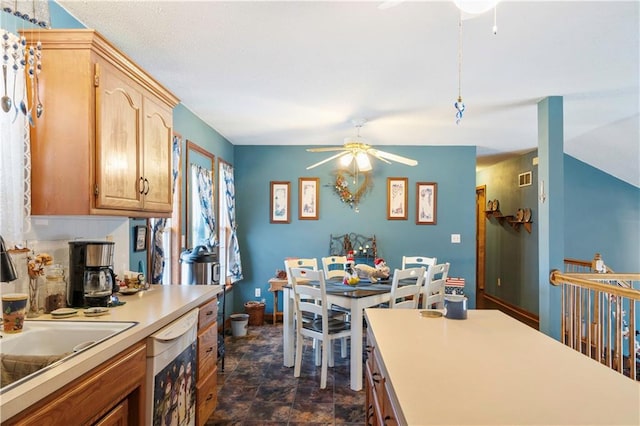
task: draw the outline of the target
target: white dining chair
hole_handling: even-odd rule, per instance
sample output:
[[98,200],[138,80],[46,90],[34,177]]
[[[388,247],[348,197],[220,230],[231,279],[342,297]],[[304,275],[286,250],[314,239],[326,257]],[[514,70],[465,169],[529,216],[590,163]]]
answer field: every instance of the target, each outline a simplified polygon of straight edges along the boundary
[[330,256],[321,258],[322,266],[325,275],[325,279],[327,280],[339,278],[342,279],[345,273],[345,265],[347,261],[346,256]]
[[[321,374],[320,389],[326,389],[328,366],[333,366],[333,340],[349,338],[351,332],[349,323],[330,315],[326,297],[326,283],[323,271],[318,271],[302,268],[290,268],[294,296],[295,312],[296,345],[294,365],[294,377],[300,377],[303,349],[303,337],[311,338],[320,343],[321,359]],[[304,314],[316,318],[311,322],[303,320]]]
[[284,260],[285,271],[287,272],[287,276],[288,284],[292,286],[292,282],[290,278],[289,270],[292,268],[304,268],[314,270],[318,270],[318,263],[316,258],[289,258]]
[[[322,266],[325,276],[325,281],[334,280],[343,280],[345,273],[345,265],[347,262],[346,256],[330,256],[321,258]],[[346,317],[345,320],[349,321],[350,310],[347,308],[341,307],[337,305],[331,305],[332,310],[344,313]],[[343,349],[341,354],[342,358],[347,356],[346,344],[342,344]]]
[[418,307],[419,297],[422,291],[424,281],[426,276],[425,271],[425,267],[418,267],[399,270],[395,268],[392,280],[391,292],[391,296],[389,304],[389,308],[394,309],[400,308],[405,309],[415,309]]
[[413,256],[402,256],[402,265],[401,269],[405,269],[413,267],[417,267],[424,266],[426,270],[431,266],[435,265],[437,262],[437,257]]
[[439,264],[430,267],[426,274],[426,282],[424,286],[422,307],[429,309],[444,309],[445,286],[450,266],[448,262],[447,263]]
[[[290,271],[293,268],[302,268],[316,271],[318,268],[318,263],[316,258],[290,258],[284,260],[285,271],[287,272],[288,285],[293,285]],[[333,317],[341,317],[342,320],[348,321],[349,317],[350,311],[340,307],[331,307],[329,314]],[[341,347],[341,357],[345,358],[348,353],[348,342],[344,338]],[[315,361],[317,366],[321,364],[320,353],[317,347],[315,341],[312,347],[316,348],[316,356]],[[310,322],[314,320],[314,316],[305,312],[303,320]],[[317,300],[315,303],[319,303]]]

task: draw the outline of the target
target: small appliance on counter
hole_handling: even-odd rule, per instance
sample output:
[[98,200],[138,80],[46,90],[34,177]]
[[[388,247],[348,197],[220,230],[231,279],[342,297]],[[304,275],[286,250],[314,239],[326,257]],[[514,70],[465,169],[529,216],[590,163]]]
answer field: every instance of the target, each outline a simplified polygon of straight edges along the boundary
[[67,302],[69,306],[78,307],[107,307],[111,297],[117,288],[116,280],[113,270],[113,263],[115,243],[107,241],[69,241],[69,278],[67,290]]
[[213,252],[203,245],[199,245],[193,249],[183,251],[180,256],[181,270],[181,284],[186,285],[218,285],[220,280],[220,266],[218,260],[217,246]]

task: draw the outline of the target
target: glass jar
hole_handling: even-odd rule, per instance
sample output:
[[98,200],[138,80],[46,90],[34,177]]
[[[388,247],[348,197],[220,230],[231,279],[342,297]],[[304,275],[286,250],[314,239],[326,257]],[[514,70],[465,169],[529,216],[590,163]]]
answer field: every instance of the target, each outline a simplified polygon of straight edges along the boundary
[[48,268],[46,275],[46,296],[44,306],[45,313],[49,313],[57,309],[66,307],[66,283],[64,275],[64,271],[61,265],[57,264]]

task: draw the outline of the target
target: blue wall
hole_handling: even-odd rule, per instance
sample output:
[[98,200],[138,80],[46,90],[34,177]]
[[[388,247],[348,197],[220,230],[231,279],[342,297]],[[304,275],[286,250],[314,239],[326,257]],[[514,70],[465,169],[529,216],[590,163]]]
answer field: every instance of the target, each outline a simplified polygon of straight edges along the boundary
[[[244,300],[255,300],[254,289],[260,287],[269,307],[272,303],[272,295],[266,291],[268,279],[274,276],[276,269],[283,269],[284,257],[321,257],[328,254],[330,236],[353,232],[365,235],[376,235],[379,257],[383,257],[391,268],[400,268],[402,255],[436,256],[440,262],[451,262],[450,275],[466,278],[466,292],[475,307],[475,147],[378,147],[382,149],[418,160],[419,166],[411,167],[398,164],[386,164],[373,160],[373,188],[361,201],[358,214],[342,202],[332,190],[334,161],[307,171],[307,166],[323,159],[328,155],[307,152],[303,146],[235,146],[238,229],[241,249],[244,280],[235,288],[235,310],[242,311]],[[422,181],[438,182],[437,225],[415,225],[415,184]],[[386,219],[386,177],[408,177],[408,220],[399,221]],[[320,177],[319,221],[298,220],[298,177]],[[291,224],[270,224],[270,181],[291,181]],[[450,244],[451,233],[461,234],[462,244]]]
[[570,156],[564,155],[565,179],[565,248],[566,256],[571,258],[591,260],[596,252],[600,252],[607,266],[619,273],[640,271],[640,189],[616,178]]

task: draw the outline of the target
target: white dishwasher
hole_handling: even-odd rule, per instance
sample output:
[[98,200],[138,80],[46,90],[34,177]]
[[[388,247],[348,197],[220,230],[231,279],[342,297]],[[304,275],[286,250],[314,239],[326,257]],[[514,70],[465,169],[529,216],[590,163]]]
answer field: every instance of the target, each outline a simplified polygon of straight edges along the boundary
[[196,308],[152,335],[147,339],[147,391],[146,401],[148,424],[162,426],[169,425],[174,426],[195,425],[196,409],[196,384],[197,328],[199,310]]

